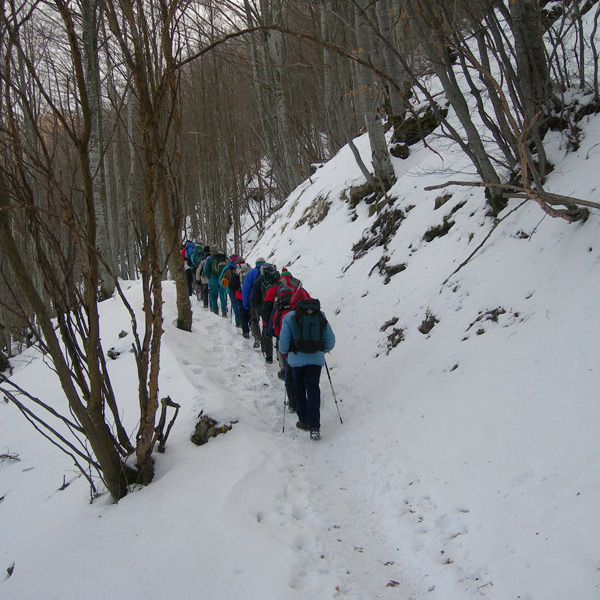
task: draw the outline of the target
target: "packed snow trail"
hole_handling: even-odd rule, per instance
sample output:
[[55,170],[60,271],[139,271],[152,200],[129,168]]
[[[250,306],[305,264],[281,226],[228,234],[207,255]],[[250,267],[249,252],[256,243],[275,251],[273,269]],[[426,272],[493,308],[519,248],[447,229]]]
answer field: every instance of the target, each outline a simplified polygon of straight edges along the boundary
[[252,348],[252,340],[245,339],[230,321],[205,309],[193,298],[194,324],[188,343],[182,344],[180,334],[171,345],[167,326],[166,346],[182,366],[183,372],[200,394],[197,410],[222,422],[234,422],[233,431],[217,443],[229,444],[243,429],[247,445],[240,460],[246,464],[241,472],[234,468],[238,478],[225,501],[227,521],[238,524],[241,536],[247,527],[258,524],[266,536],[278,541],[271,550],[276,557],[285,545],[290,558],[285,566],[287,590],[275,589],[269,581],[264,581],[264,598],[298,597],[293,591],[308,599],[349,598],[357,600],[435,598],[436,585],[402,545],[402,540],[390,541],[369,497],[365,497],[362,469],[367,468],[363,446],[365,435],[360,423],[353,423],[350,411],[357,399],[348,396],[349,402],[338,401],[344,424],[340,422],[325,369],[322,375],[322,439],[316,442],[295,427],[297,416],[287,411],[283,433],[284,405],[284,386],[277,376],[278,364],[267,365],[261,352]]

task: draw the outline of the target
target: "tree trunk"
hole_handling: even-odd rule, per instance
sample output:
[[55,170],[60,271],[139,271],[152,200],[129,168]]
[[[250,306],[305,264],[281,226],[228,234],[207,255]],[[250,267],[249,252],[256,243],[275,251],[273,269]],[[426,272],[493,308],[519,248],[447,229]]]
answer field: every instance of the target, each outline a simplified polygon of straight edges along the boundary
[[[398,45],[396,40],[394,19],[399,11],[397,11],[390,0],[378,0],[375,9],[377,13],[377,19],[382,36],[388,40],[390,44],[383,44],[382,51],[386,65],[386,71],[393,79],[401,90],[405,88],[404,76],[402,67],[398,62],[396,55],[391,50],[391,48]],[[389,94],[392,121],[395,127],[403,119],[406,112],[406,104],[395,89],[390,89]]]
[[518,81],[524,110],[524,124],[530,127],[531,135],[537,149],[539,168],[539,177],[543,180],[547,171],[545,150],[542,142],[544,123],[543,117],[549,113],[552,90],[547,59],[543,37],[543,30],[541,22],[541,12],[538,0],[514,0],[511,4],[512,29],[515,42],[515,54],[517,66]]
[[[359,65],[358,71],[361,88],[360,96],[371,147],[372,162],[377,182],[387,191],[396,179],[387,144],[380,113],[383,96],[381,83],[376,80],[372,70]],[[370,16],[368,11],[371,4],[370,0],[360,0],[357,4],[356,25],[356,35],[362,60],[372,64],[376,64],[374,57],[374,49],[370,26],[368,21]]]
[[98,0],[81,0],[82,18],[83,56],[88,97],[91,112],[92,126],[90,137],[89,151],[90,165],[93,181],[95,210],[98,217],[97,243],[103,262],[100,262],[100,292],[103,299],[111,296],[114,291],[114,264],[110,235],[111,221],[109,213],[109,204],[106,191],[102,138],[102,128],[103,124],[102,113],[103,109],[100,100],[100,82],[98,52],[99,52],[98,37],[99,26],[98,21]]

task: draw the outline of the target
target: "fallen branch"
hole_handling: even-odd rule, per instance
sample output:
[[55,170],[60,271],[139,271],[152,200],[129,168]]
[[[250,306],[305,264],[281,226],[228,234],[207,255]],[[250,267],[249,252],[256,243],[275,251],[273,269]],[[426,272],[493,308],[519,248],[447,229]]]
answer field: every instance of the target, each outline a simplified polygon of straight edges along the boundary
[[[172,427],[178,415],[180,405],[172,401],[170,397],[168,396],[161,400],[162,407],[161,414],[156,430],[156,439],[158,442],[158,446],[157,451],[164,454],[166,443]],[[175,408],[175,413],[168,426],[165,434],[163,434],[164,427],[166,422],[167,407]]]

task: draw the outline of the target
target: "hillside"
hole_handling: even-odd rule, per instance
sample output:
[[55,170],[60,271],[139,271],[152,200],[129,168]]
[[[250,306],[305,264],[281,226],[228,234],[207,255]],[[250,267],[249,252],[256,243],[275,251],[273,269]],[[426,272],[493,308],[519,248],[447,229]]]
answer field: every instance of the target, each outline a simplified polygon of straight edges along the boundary
[[[115,507],[104,495],[90,504],[88,487],[67,458],[36,433],[11,404],[0,404],[0,429],[4,454],[0,469],[0,554],[7,579],[0,583],[0,597],[7,600],[103,598],[252,599],[404,598],[446,600],[524,598],[550,600],[599,597],[600,526],[595,511],[600,502],[598,372],[599,214],[573,226],[545,216],[535,204],[511,200],[490,238],[461,270],[451,275],[493,229],[481,189],[462,188],[425,193],[424,188],[470,170],[444,139],[430,141],[439,154],[415,146],[408,160],[394,162],[399,179],[389,193],[391,204],[377,214],[363,201],[353,208],[345,198],[350,188],[364,182],[347,147],[293,193],[245,257],[252,261],[261,256],[290,269],[322,303],[338,339],[328,363],[343,422],[339,420],[327,376],[323,373],[322,441],[315,443],[294,427],[293,415],[283,413],[283,388],[275,372],[229,322],[206,311],[194,300],[194,330],[190,335],[175,329],[174,288],[167,288],[167,324],[160,395],[169,395],[183,406],[164,455],[157,455],[157,478],[148,488],[135,490]],[[600,118],[585,121],[580,150],[567,155],[555,133],[549,190],[599,201],[595,172],[600,145]],[[117,336],[131,325],[117,299],[102,303],[105,346],[122,352],[110,369],[128,424],[134,426],[136,398],[130,342]],[[14,380],[58,406],[62,395],[41,357],[31,350],[14,360]],[[199,448],[189,442],[199,410],[223,422],[235,421],[232,431]],[[424,234],[445,219],[455,222],[446,235],[426,241]],[[395,225],[387,230],[375,226],[381,215],[395,211]],[[139,306],[141,295],[136,283],[128,283],[127,295]],[[400,266],[388,283],[377,265]],[[354,244],[383,238],[360,256]],[[429,316],[434,325],[427,334],[418,330]],[[452,196],[437,210],[434,201],[447,192]],[[361,137],[355,141],[365,155],[368,143]],[[305,212],[319,204],[326,210]]]

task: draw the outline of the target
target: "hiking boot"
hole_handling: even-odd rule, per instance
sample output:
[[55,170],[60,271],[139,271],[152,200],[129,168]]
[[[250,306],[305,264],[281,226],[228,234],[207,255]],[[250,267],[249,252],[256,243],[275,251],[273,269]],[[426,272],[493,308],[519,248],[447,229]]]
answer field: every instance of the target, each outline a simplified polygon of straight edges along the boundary
[[296,406],[292,404],[288,404],[288,408],[289,412],[294,413],[298,412],[297,411],[297,407]]
[[211,313],[212,311],[213,313],[218,315],[218,309],[211,309]]
[[222,313],[222,317],[225,318],[227,318],[228,314],[227,311],[223,311]]
[[306,431],[308,430],[308,426],[307,424],[300,421],[299,420],[296,424],[296,427],[299,429]]
[[315,429],[311,430],[310,431],[310,439],[313,440],[317,440],[321,439],[321,435],[319,430]]
[[242,324],[238,322],[236,324],[236,328],[241,328],[242,326]]
[[243,332],[242,334],[245,339],[249,339],[250,338],[250,334],[246,332]]
[[277,375],[280,380],[284,380],[285,378],[285,370],[281,368]]
[[261,344],[260,345],[260,340],[256,340],[253,345],[253,348],[257,349],[258,348],[259,348]]
[[266,357],[265,359],[267,364],[273,364],[273,357]]

